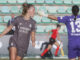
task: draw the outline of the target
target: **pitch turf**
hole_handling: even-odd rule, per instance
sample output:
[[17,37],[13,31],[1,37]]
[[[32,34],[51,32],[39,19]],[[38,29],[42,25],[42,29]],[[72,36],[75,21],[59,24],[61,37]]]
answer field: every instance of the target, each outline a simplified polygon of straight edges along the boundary
[[[67,59],[44,59],[36,58],[38,59],[34,58],[26,58],[22,60],[69,60]],[[0,58],[0,60],[10,60],[5,58],[4,58]]]
[[[46,59],[34,58],[25,58],[22,60],[69,60],[65,58],[63,58],[57,59],[59,58],[55,59],[56,58],[52,59]],[[7,58],[0,58],[0,60],[10,60]],[[77,60],[78,60],[78,59],[77,58]]]

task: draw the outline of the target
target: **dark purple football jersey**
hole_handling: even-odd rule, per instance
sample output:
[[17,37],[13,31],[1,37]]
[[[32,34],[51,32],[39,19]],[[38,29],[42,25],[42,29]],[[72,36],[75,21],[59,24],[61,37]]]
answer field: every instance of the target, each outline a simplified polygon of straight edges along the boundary
[[71,16],[58,17],[58,22],[60,23],[64,23],[66,25],[68,33],[68,39],[70,40],[78,38],[80,39],[80,16],[79,14],[76,18],[78,19],[74,20],[75,16],[73,15]]

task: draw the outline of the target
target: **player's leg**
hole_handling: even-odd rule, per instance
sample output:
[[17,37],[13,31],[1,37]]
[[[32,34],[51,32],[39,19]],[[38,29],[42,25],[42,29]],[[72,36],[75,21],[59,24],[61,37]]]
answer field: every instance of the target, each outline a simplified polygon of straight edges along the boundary
[[41,55],[42,56],[43,56],[51,49],[53,44],[54,44],[55,40],[54,41],[51,37],[49,40],[49,42],[48,49],[47,47]]
[[53,57],[51,50],[49,50],[45,55],[47,54],[47,57],[50,59],[54,58]]
[[78,57],[78,60],[80,60],[80,57]]
[[69,60],[76,60],[77,54],[77,50],[71,48],[69,49],[68,50],[68,56]]
[[78,51],[78,60],[80,60],[80,48]]
[[[78,45],[78,60],[80,60],[80,44],[79,42]],[[78,41],[80,42],[80,40]]]
[[59,49],[59,45],[56,41],[55,44],[57,47],[57,48],[54,54],[55,54],[56,57],[58,54]]
[[[78,60],[80,60],[80,46],[79,46],[79,49],[78,49]],[[80,45],[80,44],[79,44]]]
[[16,60],[22,60],[23,58],[19,56],[16,56]]
[[16,60],[17,53],[17,49],[16,46],[17,48],[15,40],[12,38],[10,38],[9,43],[9,56],[10,60]]
[[41,55],[42,56],[43,56],[49,51],[48,48],[46,48]]
[[55,44],[56,41],[54,40],[56,39],[50,38],[48,48],[49,51],[51,49],[53,44]]
[[74,59],[68,59],[71,60],[76,60],[76,58],[72,58]]
[[[69,60],[76,60],[76,58],[78,56],[78,49],[77,48],[79,48],[77,47],[77,44],[75,44],[71,42],[71,43],[70,42],[68,43],[68,58],[69,58]],[[72,43],[72,44],[71,44]]]
[[25,47],[21,48],[23,47],[17,47],[17,53],[16,60],[23,60],[24,56],[28,54],[27,53],[28,47],[26,45]]
[[53,45],[49,44],[47,49],[49,50],[53,47],[51,46]]
[[16,60],[17,49],[15,47],[11,47],[10,46],[9,51],[10,60]]
[[76,60],[77,52],[76,50],[68,50],[68,56],[69,60]]
[[22,60],[25,55],[27,50],[25,52],[24,48],[23,50],[21,49],[16,51],[18,52],[17,53],[16,60]]
[[[51,48],[52,47],[49,43],[48,48],[45,49],[41,55],[41,58],[45,59],[46,52],[47,54]],[[50,54],[48,54],[48,55],[49,55]]]
[[79,47],[78,54],[78,60],[80,60],[80,49]]
[[50,49],[50,57],[53,57],[53,55]]
[[59,47],[59,43],[57,42],[54,43],[54,44]]

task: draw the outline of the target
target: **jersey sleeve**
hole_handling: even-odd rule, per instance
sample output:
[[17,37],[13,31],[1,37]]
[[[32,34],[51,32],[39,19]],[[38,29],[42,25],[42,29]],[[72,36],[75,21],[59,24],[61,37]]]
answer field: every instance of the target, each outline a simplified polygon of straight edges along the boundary
[[36,31],[36,22],[34,22],[32,26],[31,31]]
[[54,32],[54,29],[52,29],[51,32]]
[[11,22],[11,25],[16,26],[18,24],[18,20],[17,17],[13,19],[15,20]]
[[64,17],[60,16],[62,17],[57,17],[59,23],[64,23],[65,24],[67,22],[68,18],[68,16],[62,16]]

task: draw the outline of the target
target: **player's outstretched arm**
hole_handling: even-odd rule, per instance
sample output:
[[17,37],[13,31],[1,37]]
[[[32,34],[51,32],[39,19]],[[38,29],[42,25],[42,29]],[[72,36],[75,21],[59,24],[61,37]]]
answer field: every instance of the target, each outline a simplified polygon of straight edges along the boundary
[[13,26],[11,25],[5,29],[2,33],[1,35],[0,33],[0,37],[4,36],[6,34],[11,30]]
[[53,15],[48,15],[48,19],[49,18],[53,20],[57,20],[56,21],[58,20],[57,17],[56,17]]
[[50,18],[50,19],[58,21],[56,20],[58,20],[57,17],[53,16],[55,15],[50,15],[46,14],[42,11],[38,11],[38,15]]
[[32,46],[35,47],[35,32],[33,31],[32,30],[31,34]]

